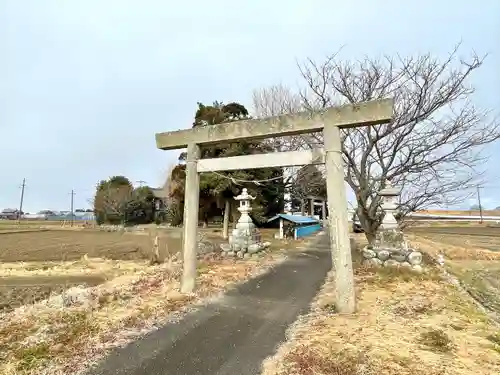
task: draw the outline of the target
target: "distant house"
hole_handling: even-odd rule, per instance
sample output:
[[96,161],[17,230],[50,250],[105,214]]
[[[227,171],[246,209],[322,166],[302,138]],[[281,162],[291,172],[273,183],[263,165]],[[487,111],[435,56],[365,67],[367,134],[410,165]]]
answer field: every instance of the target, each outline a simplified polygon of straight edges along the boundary
[[163,188],[151,188],[152,193],[153,191],[154,198],[155,220],[164,221],[168,206],[169,206],[170,197],[168,196],[168,192]]
[[282,239],[286,237],[291,237],[292,235],[294,239],[301,238],[321,230],[322,226],[319,219],[311,216],[294,215],[286,214],[279,214],[269,219],[268,219],[267,223],[272,224],[279,223],[279,234],[278,238]]
[[50,210],[43,210],[36,213],[39,215],[54,216],[56,213],[54,211]]
[[151,192],[152,191],[154,196],[155,206],[156,211],[160,211],[164,210],[167,206],[168,200],[168,196],[163,188],[151,188]]
[[0,213],[0,219],[11,220],[17,220],[23,213],[18,210],[19,209],[15,209],[5,208],[7,209],[3,209]]

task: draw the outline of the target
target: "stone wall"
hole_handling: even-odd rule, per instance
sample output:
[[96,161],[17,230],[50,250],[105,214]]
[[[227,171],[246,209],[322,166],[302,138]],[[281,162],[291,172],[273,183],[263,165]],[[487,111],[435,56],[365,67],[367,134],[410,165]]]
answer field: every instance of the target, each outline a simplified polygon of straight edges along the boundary
[[373,266],[398,267],[404,267],[412,269],[418,272],[422,271],[422,254],[418,251],[411,249],[405,250],[401,249],[399,250],[388,248],[373,248],[365,247],[362,252],[363,256],[365,260],[365,264]]
[[374,266],[386,266],[405,267],[413,269],[418,272],[422,271],[422,253],[414,249],[409,247],[402,231],[398,229],[391,229],[389,230],[383,230],[378,233],[376,239],[373,244],[365,247],[362,251],[366,264]]

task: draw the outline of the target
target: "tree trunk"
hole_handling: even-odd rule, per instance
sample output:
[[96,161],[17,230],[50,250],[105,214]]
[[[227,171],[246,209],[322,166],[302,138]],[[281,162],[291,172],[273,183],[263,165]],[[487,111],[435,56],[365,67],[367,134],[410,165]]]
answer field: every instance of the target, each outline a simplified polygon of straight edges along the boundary
[[203,216],[203,228],[207,228],[208,226],[208,212],[205,210],[204,209]]
[[371,245],[376,238],[377,231],[380,225],[377,221],[370,218],[369,214],[365,208],[364,210],[364,201],[357,200],[358,205],[356,214],[363,230],[366,238]]
[[239,218],[239,213],[236,208],[232,205],[231,208],[231,215],[233,226],[233,228],[236,224]]
[[369,243],[369,244],[373,244],[374,240],[375,242],[376,237],[376,233],[372,233],[372,232],[365,231],[365,236],[367,239]]
[[369,244],[372,244],[376,238],[376,235],[378,231],[379,225],[378,223],[371,219],[367,218],[362,215],[358,215],[360,222],[362,228],[363,228],[365,235],[366,239],[368,240]]
[[223,238],[226,239],[228,238],[229,226],[229,218],[231,205],[230,204],[230,200],[226,198],[225,203],[224,213],[223,226]]

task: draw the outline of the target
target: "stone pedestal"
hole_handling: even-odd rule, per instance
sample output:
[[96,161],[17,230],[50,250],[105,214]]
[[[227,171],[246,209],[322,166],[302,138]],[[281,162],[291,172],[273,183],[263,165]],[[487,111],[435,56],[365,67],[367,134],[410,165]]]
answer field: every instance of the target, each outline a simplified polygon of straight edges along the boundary
[[407,243],[404,239],[403,233],[399,230],[395,229],[384,230],[379,233],[376,240],[373,245],[369,245],[364,248],[362,252],[363,256],[365,259],[365,264],[373,266],[400,267],[410,268],[418,272],[422,271],[422,254],[414,249],[408,247]]
[[381,207],[385,211],[385,215],[381,225],[381,229],[377,235],[375,242],[371,245],[366,246],[363,250],[363,256],[365,259],[365,264],[373,266],[400,267],[405,267],[418,272],[422,272],[422,254],[410,248],[404,238],[404,234],[399,228],[397,221],[394,216],[398,207],[397,202],[397,198],[400,193],[400,189],[396,187],[392,187],[388,181],[385,188],[378,193],[382,196],[382,203]]
[[255,226],[249,214],[252,210],[250,203],[255,197],[250,196],[246,188],[244,188],[241,194],[234,199],[240,202],[238,210],[241,214],[235,228],[229,237],[229,243],[220,245],[224,255],[229,256],[237,256],[241,258],[245,257],[245,254],[255,254],[269,247],[270,243],[261,241],[261,234]]

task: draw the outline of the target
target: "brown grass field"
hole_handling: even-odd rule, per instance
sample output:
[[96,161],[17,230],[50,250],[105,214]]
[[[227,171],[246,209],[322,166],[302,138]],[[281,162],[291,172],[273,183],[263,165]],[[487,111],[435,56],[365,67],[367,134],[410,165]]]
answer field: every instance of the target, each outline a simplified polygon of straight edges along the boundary
[[[19,232],[0,233],[0,311],[7,311],[28,303],[32,303],[46,298],[51,295],[60,293],[71,287],[82,285],[89,287],[97,285],[117,275],[116,269],[107,270],[97,261],[94,266],[81,262],[82,258],[95,259],[105,259],[116,264],[137,265],[143,266],[148,261],[153,242],[152,233],[122,233],[93,230],[61,230],[57,229],[41,231],[28,230]],[[165,229],[157,231],[159,235],[160,255],[162,259],[168,258],[181,250],[181,229]],[[216,249],[224,240],[221,238],[219,229],[200,229],[204,241],[211,242]],[[263,237],[268,240],[277,241],[272,238],[275,231],[271,230],[263,230]],[[62,270],[49,272],[60,264],[72,265],[61,275]]]
[[[288,339],[278,350],[275,356],[269,358],[264,362],[262,375],[382,375],[500,375],[500,238],[492,230],[461,227],[445,228],[421,228],[408,235],[411,244],[427,254],[427,273],[417,274],[405,269],[367,268],[362,265],[359,249],[366,243],[363,235],[353,235],[357,243],[353,250],[357,303],[357,312],[353,314],[336,314],[334,307],[334,275],[330,275],[313,303],[311,312],[298,320],[288,331]],[[450,279],[431,259],[441,253],[445,255],[445,269],[452,275]],[[460,286],[452,284],[453,276],[458,279]]]
[[[262,272],[285,259],[287,251],[301,248],[306,240],[294,242],[273,239],[276,230],[262,230],[263,239],[271,242],[270,249],[258,257],[247,259],[222,258],[214,253],[199,256],[197,286],[195,293],[188,295],[179,293],[182,264],[178,253],[181,245],[180,229],[160,229],[150,228],[142,233],[127,233],[105,232],[89,229],[62,230],[56,226],[52,230],[10,233],[0,233],[0,375],[75,374],[105,354],[109,349],[129,342],[171,319],[176,319],[184,313],[235,284]],[[217,247],[223,240],[218,229],[200,229],[202,241]],[[149,259],[153,237],[159,234],[161,257],[166,260],[161,264],[150,264]],[[66,299],[75,291],[85,302]]]

